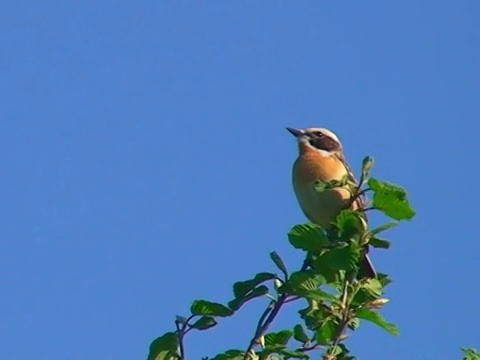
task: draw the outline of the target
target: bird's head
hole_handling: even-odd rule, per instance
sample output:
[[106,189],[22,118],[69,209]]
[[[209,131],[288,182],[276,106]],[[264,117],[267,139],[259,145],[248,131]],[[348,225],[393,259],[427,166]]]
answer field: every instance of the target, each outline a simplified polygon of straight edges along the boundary
[[327,129],[323,128],[314,128],[296,129],[287,127],[287,129],[290,133],[296,137],[299,144],[300,152],[304,152],[313,150],[326,152],[331,154],[334,153],[340,153],[343,151],[341,143],[338,138],[334,133]]

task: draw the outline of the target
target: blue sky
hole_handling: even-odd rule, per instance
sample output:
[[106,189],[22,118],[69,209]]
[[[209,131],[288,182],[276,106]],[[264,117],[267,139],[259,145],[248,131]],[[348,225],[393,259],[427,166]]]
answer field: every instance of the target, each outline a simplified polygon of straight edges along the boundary
[[[386,295],[393,300],[382,313],[400,326],[401,336],[396,338],[366,323],[348,343],[359,359],[460,359],[459,346],[480,347],[477,328],[480,263],[476,225],[480,196],[474,181],[479,176],[478,143],[480,108],[480,3],[476,1],[367,1],[346,3],[329,1],[100,1],[15,1],[3,3],[0,13],[0,141],[2,166],[0,208],[1,360],[33,358],[40,360],[73,359],[125,360],[145,358],[150,340],[173,328],[174,314],[186,314],[191,302],[198,297],[221,302],[231,300],[231,285],[260,271],[275,271],[267,253],[276,249],[293,270],[300,265],[301,255],[289,247],[285,234],[292,225],[305,221],[291,190],[290,171],[296,152],[295,142],[283,127],[324,126],[336,132],[344,143],[349,161],[356,170],[365,154],[376,158],[373,176],[406,186],[418,217],[389,232],[394,247],[388,251],[374,251],[372,255],[378,270],[389,273],[394,280]],[[244,348],[266,301],[260,300],[208,332],[191,334],[186,343],[190,360],[234,347]],[[294,326],[297,307],[292,304],[275,325]]]

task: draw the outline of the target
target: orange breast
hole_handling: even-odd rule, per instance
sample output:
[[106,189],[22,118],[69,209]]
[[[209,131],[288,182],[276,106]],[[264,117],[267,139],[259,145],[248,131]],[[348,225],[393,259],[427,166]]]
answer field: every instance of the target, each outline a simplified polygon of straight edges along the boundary
[[341,161],[336,158],[315,150],[307,150],[296,160],[293,169],[293,183],[296,196],[300,206],[307,218],[312,222],[320,225],[325,228],[329,227],[330,223],[340,210],[348,204],[350,194],[347,189],[341,188],[336,188],[319,193],[314,188],[313,183],[318,180],[325,182],[333,180],[340,180],[347,174],[347,170]]
[[326,155],[324,155],[318,151],[307,151],[295,161],[293,170],[294,180],[295,183],[304,184],[308,184],[316,180],[324,182],[330,181],[335,179],[339,180],[347,174],[347,171],[341,161],[334,157]]

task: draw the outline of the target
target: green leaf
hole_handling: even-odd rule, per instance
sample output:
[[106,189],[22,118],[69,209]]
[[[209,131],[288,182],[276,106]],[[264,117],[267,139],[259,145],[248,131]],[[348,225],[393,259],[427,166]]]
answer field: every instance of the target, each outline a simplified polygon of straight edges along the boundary
[[270,256],[272,260],[275,264],[285,276],[285,279],[288,278],[288,272],[284,263],[280,256],[279,256],[277,252],[276,253],[275,251],[270,253]]
[[225,353],[218,354],[213,358],[210,360],[243,360],[245,352],[241,350],[233,349],[231,349],[224,352]]
[[462,351],[464,356],[462,360],[480,360],[480,353],[477,352],[476,349],[470,348],[461,348]]
[[389,323],[377,312],[366,308],[362,308],[357,311],[356,316],[361,319],[369,321],[377,325],[393,335],[399,335],[399,331],[397,326],[393,323]]
[[288,234],[289,241],[296,249],[300,249],[306,251],[318,252],[324,247],[330,243],[322,228],[317,225],[308,223],[306,224],[302,224],[296,225],[292,228]]
[[257,357],[253,359],[258,359],[281,360],[279,357],[275,356],[268,356],[272,354],[277,354],[281,351],[285,349],[287,347],[284,345],[270,345],[272,346],[267,346],[260,351],[256,351],[256,355]]
[[349,355],[350,352],[345,345],[346,344],[339,344],[332,350],[334,351],[330,354],[336,357],[334,358],[337,360],[357,360],[357,358],[353,356]]
[[321,289],[315,289],[313,290],[309,290],[301,293],[301,296],[305,297],[307,299],[319,301],[323,301],[336,302],[338,299],[333,295]]
[[248,294],[248,293],[254,289],[260,284],[266,281],[275,279],[277,275],[270,273],[263,272],[256,274],[254,278],[249,280],[236,282],[233,286],[233,290],[235,298],[241,298]]
[[339,272],[335,269],[331,267],[327,261],[327,257],[326,253],[323,254],[315,258],[311,265],[312,269],[315,273],[319,274],[325,278],[325,284],[332,284],[330,285],[336,284],[339,280],[338,276]]
[[381,283],[378,279],[369,279],[365,281],[360,285],[360,288],[364,290],[370,295],[375,298],[376,298],[382,295],[383,291],[383,287]]
[[378,297],[376,297],[372,296],[366,289],[359,289],[355,294],[350,304],[354,307],[360,308],[366,306],[372,301]]
[[304,352],[296,350],[295,350],[284,349],[277,352],[281,355],[284,355],[286,359],[292,358],[297,359],[308,359],[310,358],[309,355]]
[[347,175],[342,178],[343,179],[337,180],[336,179],[329,181],[325,182],[319,181],[321,180],[316,180],[313,185],[315,190],[318,192],[323,192],[327,190],[339,187],[343,187],[347,185],[348,183],[348,175]]
[[302,343],[307,343],[310,339],[308,335],[306,333],[302,325],[300,324],[298,324],[294,326],[293,333],[294,339]]
[[363,219],[363,215],[357,210],[346,209],[341,211],[335,220],[335,224],[338,230],[339,237],[343,239],[351,238],[355,236],[363,233],[365,229],[365,223]]
[[247,295],[241,298],[237,298],[229,302],[228,305],[231,309],[235,311],[239,309],[242,305],[251,300],[260,297],[264,296],[268,294],[269,290],[266,286],[262,285],[254,289]]
[[391,242],[387,240],[381,238],[375,237],[371,237],[373,238],[370,238],[368,243],[373,247],[375,248],[379,248],[386,249],[390,248],[391,244]]
[[205,330],[217,325],[217,323],[215,319],[213,317],[209,316],[203,316],[194,323],[191,327],[200,330]]
[[381,232],[385,231],[398,225],[398,222],[394,221],[393,221],[385,224],[369,231],[369,232],[371,235],[375,235]]
[[374,164],[374,160],[372,157],[368,156],[364,158],[362,162],[362,178],[364,179],[368,178],[368,176]]
[[373,207],[381,211],[386,215],[397,220],[409,220],[415,216],[415,212],[411,207],[407,199],[407,194],[405,190],[397,185],[391,183],[378,180],[374,178],[369,178],[368,183],[369,187],[374,191],[373,202]]
[[295,294],[301,295],[309,291],[317,290],[318,286],[326,283],[324,277],[311,271],[298,271],[292,273],[288,282],[287,286],[290,291]]
[[153,341],[150,346],[147,360],[175,360],[179,359],[178,351],[179,344],[177,334],[173,332],[168,332]]
[[302,319],[304,319],[306,327],[310,330],[317,330],[327,317],[328,319],[331,315],[331,308],[325,305],[320,301],[308,300],[308,307],[298,311]]
[[289,330],[281,330],[283,331],[269,333],[264,336],[265,342],[266,347],[270,347],[276,345],[286,345],[290,339],[293,335],[293,331]]
[[377,279],[381,284],[383,288],[384,288],[392,282],[392,281],[389,277],[388,279],[388,275],[383,273],[377,273]]
[[229,316],[233,314],[232,310],[225,306],[221,304],[204,300],[195,300],[192,304],[190,308],[192,315],[209,315],[214,316],[225,317]]
[[325,253],[316,260],[315,264],[315,268],[317,268],[317,265],[322,265],[327,267],[335,271],[342,270],[349,271],[357,269],[361,253],[361,250],[358,244],[352,242],[348,246],[341,248],[333,249]]
[[316,330],[315,337],[316,341],[321,345],[329,345],[336,335],[338,325],[333,318],[329,317],[325,318],[320,327]]

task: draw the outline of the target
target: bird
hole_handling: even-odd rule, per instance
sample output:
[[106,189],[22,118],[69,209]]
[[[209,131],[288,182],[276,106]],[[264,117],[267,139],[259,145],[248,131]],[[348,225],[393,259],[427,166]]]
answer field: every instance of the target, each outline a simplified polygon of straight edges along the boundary
[[[344,186],[334,187],[321,192],[315,189],[319,181],[323,183],[335,180],[340,181],[347,176],[349,182],[357,183],[354,175],[345,158],[343,147],[337,135],[326,128],[309,128],[299,129],[286,127],[286,129],[297,138],[299,151],[298,156],[293,165],[292,172],[293,189],[300,207],[307,219],[311,222],[320,226],[327,232],[333,228],[332,222],[341,211],[349,207],[353,210],[363,207],[365,200],[365,196],[359,196],[352,204],[350,191]],[[368,244],[360,261],[358,278],[376,278],[376,271],[368,255]],[[365,213],[362,214],[366,230],[368,220]]]

